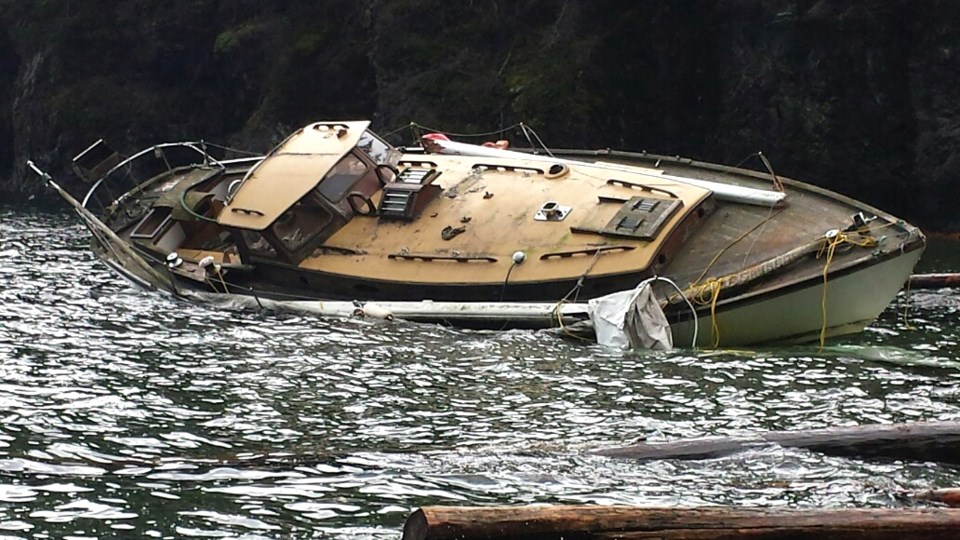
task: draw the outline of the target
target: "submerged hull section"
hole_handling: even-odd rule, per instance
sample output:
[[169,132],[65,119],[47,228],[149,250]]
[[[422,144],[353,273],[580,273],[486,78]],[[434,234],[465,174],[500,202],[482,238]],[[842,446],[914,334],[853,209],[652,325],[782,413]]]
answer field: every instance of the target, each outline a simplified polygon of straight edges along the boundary
[[[803,341],[858,331],[879,315],[909,276],[926,243],[918,229],[869,206],[825,190],[772,174],[644,153],[564,151],[549,157],[489,152],[446,154],[394,149],[366,130],[367,123],[311,123],[264,157],[219,161],[202,152],[187,163],[170,163],[170,150],[139,154],[139,159],[159,158],[165,167],[139,178],[120,198],[103,201],[107,185],[137,168],[136,163],[120,162],[99,178],[81,208],[94,235],[95,252],[115,270],[138,283],[182,294],[242,295],[278,306],[321,300],[391,304],[401,317],[475,327],[562,327],[584,317],[581,309],[567,320],[541,306],[581,306],[589,299],[628,289],[651,277],[663,277],[654,287],[678,345],[704,346],[729,346],[776,341]],[[527,304],[538,316],[501,307]]]

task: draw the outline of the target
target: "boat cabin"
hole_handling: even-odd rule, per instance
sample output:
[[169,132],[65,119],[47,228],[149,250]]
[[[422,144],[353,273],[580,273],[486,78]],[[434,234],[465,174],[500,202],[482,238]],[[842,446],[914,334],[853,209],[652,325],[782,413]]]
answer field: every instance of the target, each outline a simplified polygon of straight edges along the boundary
[[225,205],[217,220],[220,225],[239,232],[238,246],[245,261],[256,258],[277,259],[295,265],[311,254],[326,240],[357,215],[376,216],[378,211],[371,198],[396,176],[396,170],[389,162],[394,149],[368,129],[369,122],[313,123],[299,130],[279,145],[241,180],[230,187]]

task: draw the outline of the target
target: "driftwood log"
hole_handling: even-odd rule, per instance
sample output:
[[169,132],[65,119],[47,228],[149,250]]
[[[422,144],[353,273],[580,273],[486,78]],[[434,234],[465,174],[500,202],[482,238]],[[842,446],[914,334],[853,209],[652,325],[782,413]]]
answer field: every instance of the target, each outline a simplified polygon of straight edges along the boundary
[[908,286],[912,289],[951,288],[960,287],[960,273],[929,273],[927,274],[915,274],[910,277]]
[[613,540],[659,539],[664,540],[748,539],[831,540],[913,540],[956,539],[960,530],[960,510],[943,508],[923,509],[868,509],[804,510],[712,507],[698,508],[643,508],[611,506],[522,506],[518,507],[423,507],[411,514],[404,525],[402,540],[560,540]]
[[627,447],[597,450],[593,453],[606,456],[644,460],[667,459],[705,459],[725,456],[753,448],[774,444],[786,447],[803,448],[830,455],[868,459],[884,459],[939,462],[960,465],[960,421],[943,421],[843,427],[809,430],[767,432],[749,436],[711,437],[660,443],[643,443]]
[[960,508],[960,489],[954,488],[948,488],[946,489],[942,489],[932,490],[921,494],[916,497],[918,499],[942,503],[950,507]]

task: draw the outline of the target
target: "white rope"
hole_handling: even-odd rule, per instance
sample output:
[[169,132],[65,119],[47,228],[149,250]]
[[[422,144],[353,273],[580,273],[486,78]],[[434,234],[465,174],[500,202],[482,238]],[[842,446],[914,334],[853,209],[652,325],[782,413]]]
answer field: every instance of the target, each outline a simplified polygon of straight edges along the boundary
[[690,309],[693,319],[694,328],[691,349],[696,349],[696,347],[698,336],[698,318],[695,307],[675,282],[668,278],[658,276],[654,276],[643,281],[640,285],[655,281],[661,281],[669,284],[677,291],[684,300]]

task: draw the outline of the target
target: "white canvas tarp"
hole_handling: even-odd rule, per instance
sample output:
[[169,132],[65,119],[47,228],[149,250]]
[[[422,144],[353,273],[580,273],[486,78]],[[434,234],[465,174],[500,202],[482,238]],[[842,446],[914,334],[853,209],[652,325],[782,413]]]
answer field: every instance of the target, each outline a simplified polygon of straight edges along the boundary
[[669,350],[673,348],[672,334],[667,320],[653,291],[649,281],[644,281],[634,289],[618,292],[588,301],[589,315],[595,329],[598,344],[622,348],[662,350]]

